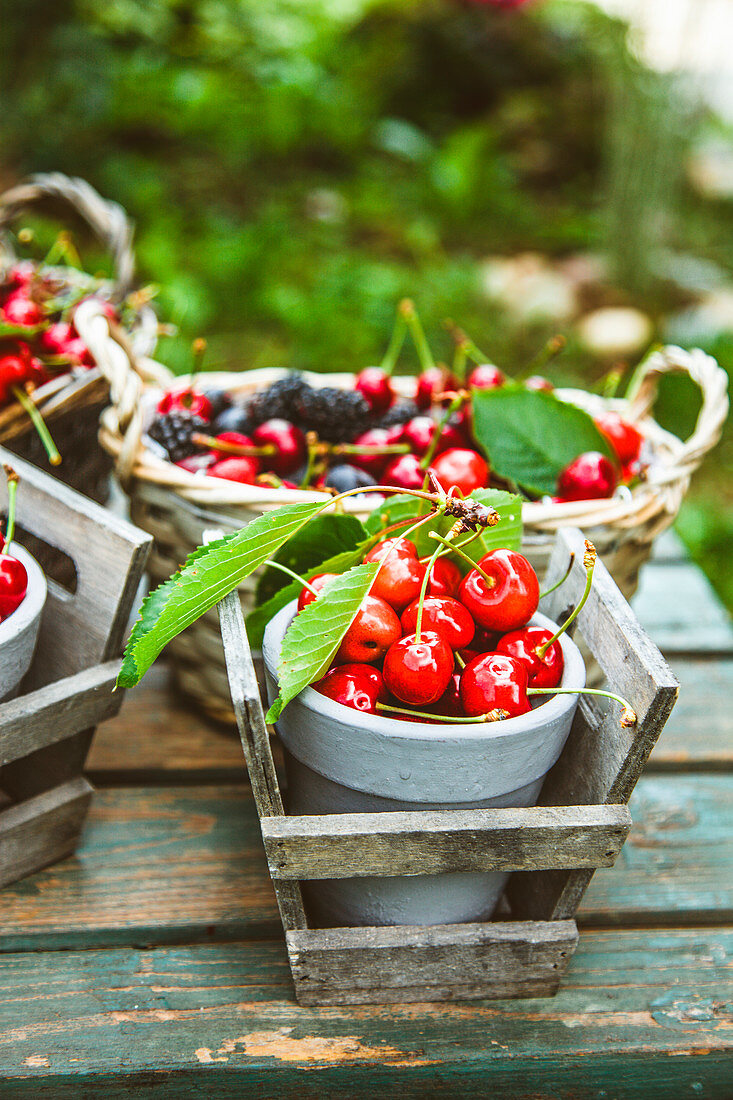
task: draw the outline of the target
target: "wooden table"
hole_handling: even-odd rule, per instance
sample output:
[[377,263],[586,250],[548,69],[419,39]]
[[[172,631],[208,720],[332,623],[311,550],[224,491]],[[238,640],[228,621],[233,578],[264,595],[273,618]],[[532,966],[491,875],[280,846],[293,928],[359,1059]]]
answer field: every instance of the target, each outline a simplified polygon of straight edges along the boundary
[[730,1098],[733,1094],[730,999],[725,966],[732,952],[733,860],[730,843],[733,808],[733,630],[706,582],[671,537],[662,540],[655,561],[647,567],[636,603],[640,616],[668,657],[682,684],[681,699],[632,800],[633,830],[615,869],[597,872],[580,912],[581,940],[562,990],[555,999],[308,1009],[296,1005],[238,740],[213,727],[172,696],[163,665],[127,698],[120,717],[99,730],[87,770],[98,788],[81,851],[74,857],[0,893],[0,945],[4,953],[0,984],[0,1095],[16,1097],[182,1097],[458,1097]]

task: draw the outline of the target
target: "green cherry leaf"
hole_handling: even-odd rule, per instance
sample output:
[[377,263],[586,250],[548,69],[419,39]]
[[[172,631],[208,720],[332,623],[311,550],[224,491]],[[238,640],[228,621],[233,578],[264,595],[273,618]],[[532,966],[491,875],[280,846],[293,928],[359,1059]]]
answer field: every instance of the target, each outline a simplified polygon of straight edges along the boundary
[[228,535],[194,551],[181,569],[151,593],[145,600],[126,647],[117,685],[122,687],[131,687],[137,684],[162,650],[171,640],[234,589],[268,558],[278,551],[283,544],[324,506],[317,502],[292,505],[261,515],[241,530]]
[[286,705],[302,690],[325,674],[346,632],[356,616],[364,598],[368,594],[380,564],[372,562],[357,566],[326,584],[318,599],[307,605],[294,618],[284,637],[278,664],[279,695],[268,711],[267,722],[276,722]]
[[608,443],[596,427],[591,416],[582,409],[561,400],[551,393],[529,390],[517,384],[509,384],[499,389],[478,391],[473,394],[473,428],[475,437],[488,456],[493,471],[500,477],[518,485],[531,495],[554,494],[559,473],[580,454],[589,451],[599,451],[613,459]]
[[[311,571],[322,572],[327,570],[316,568],[325,560],[348,551],[353,551],[367,536],[364,526],[357,517],[344,514],[325,514],[317,516],[302,528],[285,543],[273,559],[300,575],[305,576]],[[259,580],[256,592],[256,605],[264,604],[280,590],[291,583],[285,574],[275,569],[265,569]],[[349,568],[353,562],[342,568]]]

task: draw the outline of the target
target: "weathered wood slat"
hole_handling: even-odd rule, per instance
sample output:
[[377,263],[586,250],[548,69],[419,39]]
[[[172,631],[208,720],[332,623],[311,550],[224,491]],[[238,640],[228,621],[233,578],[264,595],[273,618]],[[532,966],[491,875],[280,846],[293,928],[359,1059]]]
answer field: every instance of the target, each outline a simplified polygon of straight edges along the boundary
[[264,817],[260,822],[271,874],[274,879],[311,879],[432,874],[447,872],[495,871],[612,866],[628,833],[631,820],[627,806],[620,806],[432,811]]
[[93,667],[10,701],[0,704],[0,766],[28,755],[32,752],[58,742],[117,713],[123,703],[124,691],[113,692],[120,661],[116,660]]
[[0,862],[0,887],[13,882],[71,854],[75,849],[92,794],[92,787],[83,778],[76,778],[34,798],[0,811],[0,848],[2,855]]
[[733,655],[733,623],[702,571],[690,562],[648,564],[641,572],[639,588],[632,600],[632,607],[654,641],[666,655],[692,654]]
[[[609,688],[628,700],[639,718],[631,729],[620,726],[617,705],[601,708],[590,699],[581,700],[572,729],[560,758],[545,779],[539,802],[548,805],[562,805],[627,802],[673,707],[678,693],[678,684],[662,656],[638,622],[601,560],[597,562],[590,595],[577,620],[578,628],[608,680]],[[539,872],[531,877],[522,873],[514,877],[510,885],[511,904],[518,917],[538,919],[562,919],[574,915],[593,874],[592,870]],[[582,533],[573,528],[559,533],[548,570],[547,584],[564,575],[571,550],[576,558],[567,581],[543,600],[543,607],[554,621],[562,621],[579,599],[585,586],[585,571],[582,567],[584,544]]]
[[672,671],[681,684],[679,698],[660,738],[653,750],[646,771],[733,770],[733,660],[678,658],[670,661]]
[[[72,596],[51,581],[35,660],[31,672],[32,686],[41,686],[109,659],[119,652],[135,594],[151,544],[150,537],[64,485],[49,478],[36,468],[0,448],[0,462],[10,462],[20,475],[17,503],[18,526],[71,557],[77,574],[75,591]],[[4,485],[0,486],[0,508],[6,507],[7,491]]]
[[246,767],[238,734],[233,727],[218,727],[179,696],[174,689],[169,668],[163,661],[153,667],[135,690],[127,692],[120,713],[98,729],[87,763],[86,772],[95,785],[190,783],[203,784],[217,782],[231,784],[248,781]]
[[[245,787],[207,788],[183,787],[109,789],[95,792],[77,856],[0,892],[0,951],[121,944],[197,942],[282,936],[281,926],[268,873],[254,805]],[[643,777],[630,804],[634,825],[615,868],[598,873],[576,919],[580,925],[669,926],[725,922],[733,911],[733,872],[729,845],[733,830],[733,778],[720,775],[696,775],[684,777]]]
[[[225,598],[218,606],[232,700],[255,802],[260,817],[284,814],[283,805],[270,746],[269,734],[265,723],[259,689],[253,665],[239,597],[236,591]],[[306,922],[300,882],[275,883],[275,893],[285,931],[306,928]]]
[[265,1096],[303,1100],[366,1096],[424,1100],[424,1096],[606,1096],[634,1100],[664,1100],[682,1095],[727,1100],[733,1090],[728,1002],[732,994],[726,961],[733,952],[732,931],[697,927],[689,931],[584,933],[556,998],[448,1005],[425,1004],[364,1006],[350,1010],[295,1007],[284,946],[278,943],[5,955],[0,970],[0,1070],[8,1096],[163,1098]]
[[286,938],[298,1003],[316,1005],[455,1000],[525,996],[549,996],[555,993],[578,939],[575,921],[532,922],[449,925],[426,927],[347,928],[287,932]]

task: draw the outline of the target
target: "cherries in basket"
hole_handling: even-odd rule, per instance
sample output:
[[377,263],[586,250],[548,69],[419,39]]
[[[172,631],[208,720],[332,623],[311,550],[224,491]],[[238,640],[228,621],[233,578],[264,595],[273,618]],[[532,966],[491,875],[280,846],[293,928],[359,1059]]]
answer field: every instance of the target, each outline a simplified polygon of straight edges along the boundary
[[[368,367],[356,374],[352,390],[313,385],[295,371],[243,399],[207,387],[202,375],[172,389],[160,399],[147,435],[152,444],[187,472],[253,485],[322,490],[334,494],[378,485],[410,491],[424,487],[431,469],[444,489],[454,487],[465,496],[483,486],[517,484],[530,499],[546,496],[565,501],[610,497],[619,483],[639,476],[642,435],[616,412],[606,411],[594,421],[590,415],[557,399],[550,383],[539,375],[513,382],[459,330],[453,330],[455,353],[451,368],[435,363],[413,303],[406,299],[398,307],[394,333],[381,365]],[[422,367],[407,396],[402,378],[399,393],[393,375],[406,335],[410,333]],[[523,431],[547,436],[528,445]],[[197,368],[203,354],[203,341],[196,342]],[[545,359],[565,344],[556,339]],[[537,452],[536,470],[530,459]]]

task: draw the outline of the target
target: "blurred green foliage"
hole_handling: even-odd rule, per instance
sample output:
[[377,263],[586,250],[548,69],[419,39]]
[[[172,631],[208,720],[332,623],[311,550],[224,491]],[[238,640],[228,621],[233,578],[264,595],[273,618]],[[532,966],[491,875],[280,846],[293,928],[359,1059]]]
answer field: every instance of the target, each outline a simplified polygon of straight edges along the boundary
[[[451,315],[510,373],[527,365],[555,328],[550,321],[517,321],[486,299],[479,261],[487,255],[530,249],[556,254],[610,247],[618,282],[613,300],[639,302],[657,322],[680,295],[647,261],[658,242],[659,220],[649,204],[661,207],[664,243],[673,249],[691,249],[733,271],[733,221],[731,204],[705,210],[684,191],[679,170],[692,126],[674,106],[668,81],[650,75],[626,49],[624,26],[580,0],[553,0],[512,14],[448,0],[59,0],[0,0],[1,183],[31,172],[53,169],[83,176],[135,218],[140,276],[159,285],[160,316],[177,324],[180,336],[161,340],[159,356],[176,370],[188,369],[192,336],[210,336],[209,366],[229,369],[286,364],[321,370],[350,369],[381,357],[397,299],[408,294],[418,303],[437,354],[451,353],[441,320]],[[709,508],[718,490],[715,478],[683,513],[683,533],[710,573],[719,575],[733,526],[733,504]],[[554,375],[560,380],[592,382],[605,370],[572,340]],[[673,418],[688,402],[673,390],[665,409]]]

